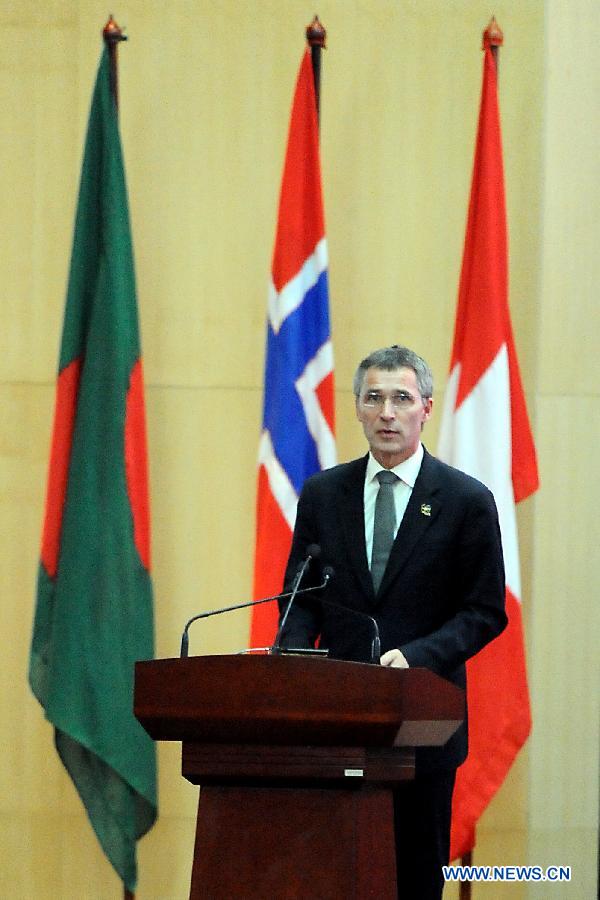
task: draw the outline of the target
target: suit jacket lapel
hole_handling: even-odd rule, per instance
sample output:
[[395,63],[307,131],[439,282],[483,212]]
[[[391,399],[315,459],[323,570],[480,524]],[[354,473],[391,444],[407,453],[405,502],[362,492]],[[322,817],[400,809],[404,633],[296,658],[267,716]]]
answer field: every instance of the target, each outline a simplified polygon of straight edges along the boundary
[[387,567],[377,596],[378,600],[395,580],[427,530],[435,520],[441,507],[441,502],[438,496],[439,486],[436,470],[437,461],[425,451],[420,471],[391,551]]
[[341,492],[340,505],[343,533],[350,566],[360,584],[361,592],[371,603],[375,598],[373,585],[367,559],[364,524],[364,482],[368,455],[349,464],[349,470]]

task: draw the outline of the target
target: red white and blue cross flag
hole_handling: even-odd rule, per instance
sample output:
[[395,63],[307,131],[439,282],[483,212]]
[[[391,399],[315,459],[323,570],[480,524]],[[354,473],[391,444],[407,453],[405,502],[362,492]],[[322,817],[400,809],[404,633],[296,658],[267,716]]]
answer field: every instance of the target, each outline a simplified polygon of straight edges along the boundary
[[[263,424],[259,450],[254,588],[254,598],[276,594],[280,590],[291,542],[299,493],[306,478],[317,471],[335,464],[333,359],[328,308],[327,253],[322,199],[317,108],[310,52],[304,54],[295,89],[279,203],[278,220],[269,290],[264,392]],[[277,615],[275,603],[254,607],[251,629],[251,646],[270,645],[274,635]]]

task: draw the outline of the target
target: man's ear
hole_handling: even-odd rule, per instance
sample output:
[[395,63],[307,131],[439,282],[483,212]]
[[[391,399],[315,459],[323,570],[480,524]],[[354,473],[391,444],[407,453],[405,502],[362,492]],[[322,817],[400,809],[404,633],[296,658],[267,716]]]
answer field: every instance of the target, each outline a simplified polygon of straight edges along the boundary
[[423,405],[424,415],[422,421],[422,429],[426,421],[430,418],[432,414],[433,402],[433,398],[428,398]]

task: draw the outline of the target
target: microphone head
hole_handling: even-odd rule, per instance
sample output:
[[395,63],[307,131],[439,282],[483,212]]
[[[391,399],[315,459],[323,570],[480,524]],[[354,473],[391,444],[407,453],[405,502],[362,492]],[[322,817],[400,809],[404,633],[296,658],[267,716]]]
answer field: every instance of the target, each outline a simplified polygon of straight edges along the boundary
[[307,546],[306,553],[306,558],[318,559],[321,554],[321,548],[317,543],[313,543]]
[[322,573],[324,578],[328,581],[335,576],[335,571],[333,567],[328,565],[323,568]]

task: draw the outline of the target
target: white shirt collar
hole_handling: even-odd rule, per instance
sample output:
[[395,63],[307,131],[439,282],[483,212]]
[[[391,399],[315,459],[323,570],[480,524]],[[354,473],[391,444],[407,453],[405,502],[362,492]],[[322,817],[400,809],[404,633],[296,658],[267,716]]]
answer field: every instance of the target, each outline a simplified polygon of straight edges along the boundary
[[[424,454],[423,446],[420,442],[417,449],[409,458],[389,470],[395,474],[412,489],[419,474]],[[373,480],[379,471],[385,470],[383,466],[374,458],[370,451],[365,478],[366,484]]]

